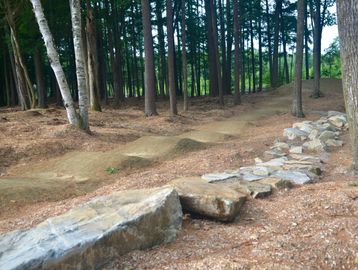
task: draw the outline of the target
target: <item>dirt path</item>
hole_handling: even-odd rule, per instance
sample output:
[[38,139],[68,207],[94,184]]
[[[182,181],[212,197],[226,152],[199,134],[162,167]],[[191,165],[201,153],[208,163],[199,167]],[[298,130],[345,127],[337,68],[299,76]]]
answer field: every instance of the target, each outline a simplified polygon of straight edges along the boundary
[[[95,130],[95,138],[78,136],[81,147],[77,153],[71,152],[53,159],[43,161],[47,168],[51,168],[50,173],[42,167],[36,168],[39,158],[33,157],[30,161],[10,167],[7,171],[8,184],[0,177],[0,184],[10,196],[6,199],[11,202],[0,210],[0,232],[34,226],[49,217],[63,213],[75,206],[94,197],[120,190],[161,186],[176,178],[199,175],[210,172],[232,169],[251,164],[254,158],[261,155],[274,140],[282,136],[282,130],[297,121],[289,115],[290,93],[288,88],[283,88],[273,94],[248,97],[245,105],[237,109],[230,109],[223,112],[215,109],[205,110],[201,117],[210,119],[207,123],[199,125],[201,118],[191,120],[180,118],[179,122],[166,122],[168,118],[156,119],[160,124],[150,123],[151,132],[143,131],[146,121],[136,118],[121,124],[141,131],[131,137],[140,140],[128,143],[104,142],[102,127]],[[107,269],[278,269],[354,269],[358,263],[357,205],[358,190],[354,185],[356,178],[348,173],[350,153],[349,139],[346,135],[344,148],[331,153],[321,183],[279,192],[264,200],[249,200],[238,220],[230,225],[186,217],[181,235],[174,243],[147,251],[137,251],[111,262]],[[333,80],[323,81],[325,98],[318,100],[308,98],[311,82],[305,82],[305,109],[308,119],[319,118],[313,111],[342,110],[343,104],[339,83]],[[87,168],[95,164],[102,169],[112,157],[117,162],[124,152],[132,155],[132,162],[138,166],[125,169],[114,175],[105,174],[96,181],[88,180]],[[182,139],[194,141],[200,145],[195,151],[173,152],[172,144],[177,145]],[[158,145],[167,140],[169,146],[149,155],[145,145],[155,143],[149,138],[154,138]],[[38,177],[29,181],[22,177],[12,178],[21,172],[43,174],[41,183]],[[206,103],[200,103],[191,109],[199,116]],[[69,172],[74,172],[75,177],[68,179]],[[59,169],[67,169],[66,173],[58,174]],[[15,137],[19,142],[26,143],[21,138]],[[110,151],[119,155],[105,155]],[[164,158],[158,159],[159,151]],[[162,135],[175,135],[168,138]],[[100,152],[100,148],[108,151]]]

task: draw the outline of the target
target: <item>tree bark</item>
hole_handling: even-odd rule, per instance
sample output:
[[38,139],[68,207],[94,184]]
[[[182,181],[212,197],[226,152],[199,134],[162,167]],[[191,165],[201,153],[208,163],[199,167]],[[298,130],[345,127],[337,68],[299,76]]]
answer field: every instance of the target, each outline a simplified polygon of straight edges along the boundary
[[296,117],[303,118],[304,116],[302,106],[302,79],[303,57],[304,33],[304,16],[305,0],[298,0],[297,9],[298,9],[297,24],[297,32],[296,55],[295,74],[294,91],[293,96],[292,115]]
[[183,92],[184,106],[183,110],[186,111],[188,110],[188,77],[187,64],[186,45],[186,5],[185,0],[182,0],[181,4],[182,6],[182,27],[181,25],[182,31],[182,54],[183,82]]
[[60,63],[59,56],[54,44],[53,38],[43,11],[40,0],[30,0],[32,4],[34,13],[42,35],[47,51],[51,66],[53,70],[60,88],[61,94],[64,101],[64,104],[70,124],[74,126],[79,127],[79,121],[71,95],[65,75],[62,67]]
[[241,68],[240,61],[240,57],[241,59],[240,52],[240,38],[241,40],[240,33],[239,12],[238,13],[239,7],[238,0],[233,0],[234,16],[234,30],[235,56],[235,61],[234,70],[235,74],[234,99],[234,104],[236,105],[240,105],[241,103],[240,82],[240,66]]
[[34,64],[35,68],[36,80],[38,95],[38,107],[41,108],[45,108],[46,106],[46,95],[47,97],[45,83],[44,77],[45,78],[41,56],[40,50],[36,49],[34,53]]
[[98,77],[99,79],[99,74],[98,61],[99,63],[96,36],[96,31],[92,8],[91,8],[89,0],[87,0],[87,5],[86,28],[87,53],[88,77],[88,82],[90,97],[90,106],[91,110],[100,112],[102,111],[99,98],[99,84]]
[[154,56],[153,43],[151,21],[151,17],[150,4],[149,0],[141,0],[142,6],[142,14],[143,28],[144,40],[145,62],[145,74],[144,72],[145,78],[144,77],[145,85],[145,112],[146,116],[152,116],[157,115],[155,100],[156,87],[155,84],[155,75]]
[[279,42],[280,22],[280,16],[282,9],[282,0],[276,0],[275,16],[274,37],[273,61],[272,72],[273,72],[272,79],[272,87],[277,88],[279,85]]
[[358,23],[358,2],[354,0],[337,0],[337,6],[338,22],[340,41],[341,51],[343,86],[347,116],[348,116],[349,128],[352,144],[352,148],[353,158],[352,167],[355,172],[358,173],[358,45],[357,27]]
[[72,23],[73,41],[74,49],[75,53],[76,69],[77,84],[78,90],[79,102],[80,128],[89,131],[88,110],[88,96],[86,87],[85,64],[83,46],[82,30],[82,26],[81,9],[80,0],[70,0],[71,19]]
[[173,15],[173,11],[172,0],[166,0],[167,20],[167,24],[168,46],[168,73],[169,83],[170,105],[170,112],[172,116],[177,114],[176,94],[175,79],[175,57],[174,38]]

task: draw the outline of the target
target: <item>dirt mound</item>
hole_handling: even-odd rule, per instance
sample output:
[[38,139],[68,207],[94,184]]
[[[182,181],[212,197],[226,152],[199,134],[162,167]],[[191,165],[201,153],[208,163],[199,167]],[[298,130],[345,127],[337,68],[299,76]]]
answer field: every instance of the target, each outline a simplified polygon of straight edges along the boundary
[[[342,92],[342,80],[338,79],[330,78],[322,78],[320,82],[321,91],[324,93],[335,92]],[[294,84],[292,81],[292,83],[285,85],[282,86],[272,92],[273,94],[278,95],[282,95],[291,94],[293,89]],[[314,88],[314,80],[303,80],[302,89],[304,94],[309,93],[310,95]]]

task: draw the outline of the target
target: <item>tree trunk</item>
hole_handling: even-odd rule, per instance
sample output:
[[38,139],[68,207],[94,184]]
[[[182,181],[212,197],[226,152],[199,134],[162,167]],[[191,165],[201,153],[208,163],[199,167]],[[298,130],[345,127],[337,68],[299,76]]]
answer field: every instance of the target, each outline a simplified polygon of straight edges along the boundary
[[184,111],[188,111],[188,77],[187,64],[186,45],[186,5],[185,0],[182,0],[181,4],[182,6],[182,24],[181,29],[182,27],[182,55],[183,83],[184,105],[183,107]]
[[266,17],[267,31],[268,49],[269,67],[270,77],[270,81],[271,87],[273,84],[273,69],[272,54],[271,35],[271,27],[270,18],[269,5],[268,0],[266,0]]
[[79,102],[80,128],[89,131],[88,112],[88,96],[86,86],[85,66],[83,46],[82,29],[81,9],[80,0],[70,0],[71,18],[72,23],[73,41],[74,49],[75,53],[76,67],[76,72]]
[[306,80],[309,80],[310,77],[309,72],[309,38],[308,21],[308,16],[307,3],[305,3],[305,74]]
[[353,159],[352,167],[355,172],[358,173],[358,45],[357,27],[358,23],[358,2],[351,0],[337,0],[337,6],[338,22],[340,41],[342,66],[343,88],[349,125],[349,129],[352,143]]
[[159,77],[159,81],[160,95],[163,99],[165,96],[165,89],[167,78],[166,59],[165,44],[164,35],[163,24],[161,0],[157,0],[156,3],[157,27],[158,25],[158,47],[160,62]]
[[145,86],[145,112],[146,116],[150,116],[157,115],[155,100],[156,89],[155,80],[154,52],[153,47],[152,29],[151,25],[151,21],[150,0],[141,0],[142,8],[142,14],[143,28],[144,40],[145,62],[145,70],[144,74],[145,76],[144,80]]
[[37,87],[38,95],[38,107],[41,108],[45,108],[46,106],[46,98],[47,94],[46,93],[45,82],[44,78],[45,78],[41,56],[40,50],[36,49],[34,53],[34,63],[36,78]]
[[253,22],[253,10],[252,3],[250,0],[250,28],[251,46],[251,63],[253,83],[253,93],[256,93],[256,65],[255,60],[254,45],[254,41]]
[[234,104],[237,105],[241,104],[240,82],[240,66],[241,68],[240,61],[240,57],[241,59],[240,52],[240,44],[241,40],[240,33],[239,12],[238,13],[239,7],[238,0],[233,0],[234,16],[234,30],[235,56],[235,61],[234,70],[235,74],[234,99]]
[[227,62],[226,72],[225,83],[224,89],[226,89],[226,93],[228,94],[232,94],[231,88],[232,82],[231,72],[232,68],[232,48],[234,36],[233,22],[231,10],[231,0],[227,0],[226,5],[227,17],[226,15],[227,23],[227,51],[226,64]]
[[62,67],[60,63],[59,56],[54,44],[52,35],[48,26],[48,24],[43,11],[40,0],[30,0],[32,4],[34,13],[41,32],[50,62],[52,68],[56,77],[59,86],[66,110],[67,114],[70,124],[74,126],[79,127],[79,121],[71,95],[69,87]]
[[294,91],[293,96],[292,115],[296,117],[303,118],[304,116],[302,106],[302,72],[303,62],[304,28],[304,14],[305,0],[298,0],[297,9],[298,7],[297,28],[296,60],[295,69],[295,74]]
[[282,0],[276,0],[275,16],[274,37],[273,61],[272,72],[273,72],[272,79],[272,87],[277,88],[279,85],[279,42],[280,22],[280,16],[282,9]]
[[222,82],[223,92],[227,93],[231,91],[228,90],[229,86],[227,84],[227,70],[226,47],[226,41],[225,36],[226,38],[225,31],[225,18],[223,9],[222,4],[222,0],[218,0],[219,17],[220,25],[220,30],[221,46],[222,64],[221,62],[222,72]]
[[172,116],[177,114],[177,110],[175,84],[175,58],[174,37],[173,16],[173,11],[172,0],[166,0],[167,18],[167,24],[168,46],[168,73],[169,83],[170,105],[170,112]]
[[92,8],[91,8],[89,0],[87,0],[87,5],[86,28],[87,53],[88,77],[88,82],[90,97],[90,106],[91,110],[101,112],[101,107],[99,97],[99,84],[98,77],[99,79],[99,74],[98,61],[99,63],[98,54],[96,36],[96,31]]

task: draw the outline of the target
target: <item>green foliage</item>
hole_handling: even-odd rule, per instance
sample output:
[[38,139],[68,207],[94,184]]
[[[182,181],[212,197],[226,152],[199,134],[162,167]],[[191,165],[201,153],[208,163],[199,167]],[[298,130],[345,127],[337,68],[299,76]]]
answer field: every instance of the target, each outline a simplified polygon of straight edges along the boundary
[[341,65],[340,54],[339,41],[337,37],[332,44],[325,50],[325,54],[322,57],[322,76],[326,77],[335,78],[341,78]]
[[112,175],[115,174],[119,173],[120,169],[118,168],[112,167],[110,167],[105,170],[107,173]]

